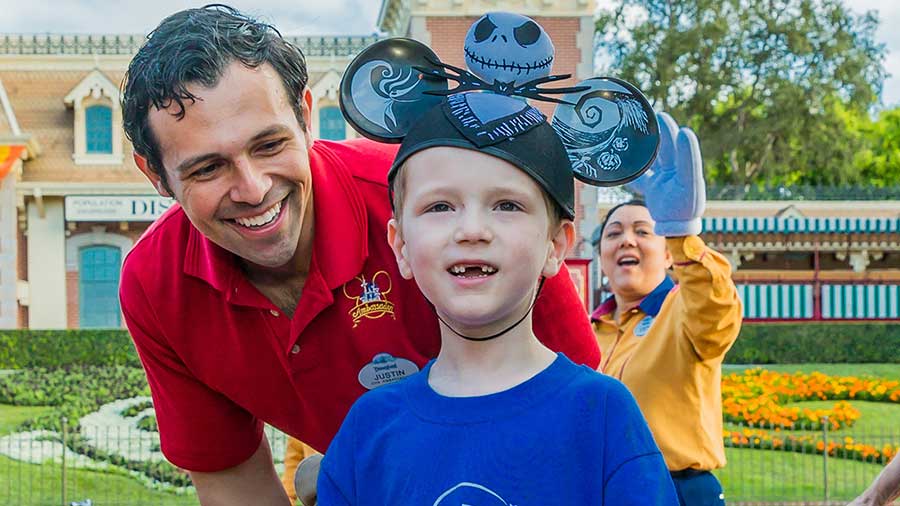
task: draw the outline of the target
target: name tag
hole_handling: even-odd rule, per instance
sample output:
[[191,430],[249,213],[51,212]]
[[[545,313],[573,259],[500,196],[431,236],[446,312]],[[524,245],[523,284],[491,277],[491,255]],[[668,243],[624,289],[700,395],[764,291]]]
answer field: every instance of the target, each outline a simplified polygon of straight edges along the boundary
[[358,374],[358,380],[361,385],[370,390],[383,385],[398,381],[419,371],[418,366],[413,362],[407,359],[394,357],[387,353],[380,353],[374,357],[372,361],[361,369]]
[[646,335],[650,328],[654,320],[654,316],[646,315],[636,326],[634,332],[635,336],[642,337]]

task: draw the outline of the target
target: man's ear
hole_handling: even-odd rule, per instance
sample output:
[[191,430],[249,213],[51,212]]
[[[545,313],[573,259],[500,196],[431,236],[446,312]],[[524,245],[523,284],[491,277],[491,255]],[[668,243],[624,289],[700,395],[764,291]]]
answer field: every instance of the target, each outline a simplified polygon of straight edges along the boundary
[[160,196],[168,198],[172,198],[173,196],[166,188],[166,186],[158,175],[149,164],[146,158],[136,153],[133,153],[133,158],[135,163],[139,169],[152,184]]
[[401,233],[399,224],[395,218],[391,218],[388,223],[387,228],[387,239],[394,253],[398,266],[398,270],[403,278],[409,280],[414,277],[411,267],[407,259],[406,249],[406,245]]
[[550,243],[548,247],[548,255],[544,267],[542,271],[542,275],[547,278],[555,276],[559,271],[574,243],[575,235],[575,230],[574,223],[569,220],[563,220],[555,232],[550,238]]
[[310,145],[312,141],[312,130],[311,115],[313,98],[310,90],[307,86],[304,90],[301,97],[300,104],[301,115],[305,125],[305,134],[307,138],[307,141]]

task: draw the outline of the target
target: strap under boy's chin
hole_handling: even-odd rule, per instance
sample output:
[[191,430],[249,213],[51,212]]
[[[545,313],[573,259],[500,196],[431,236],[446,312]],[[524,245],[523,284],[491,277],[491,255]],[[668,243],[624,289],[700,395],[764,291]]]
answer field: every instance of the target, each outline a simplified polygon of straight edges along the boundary
[[492,340],[505,334],[523,322],[531,313],[536,303],[546,279],[543,275],[540,279],[536,293],[532,302],[528,309],[520,319],[503,330],[492,335],[481,337],[468,336],[461,333],[456,330],[442,319],[437,311],[435,309],[435,314],[440,322],[451,331],[458,336],[466,340],[476,342],[482,342]]

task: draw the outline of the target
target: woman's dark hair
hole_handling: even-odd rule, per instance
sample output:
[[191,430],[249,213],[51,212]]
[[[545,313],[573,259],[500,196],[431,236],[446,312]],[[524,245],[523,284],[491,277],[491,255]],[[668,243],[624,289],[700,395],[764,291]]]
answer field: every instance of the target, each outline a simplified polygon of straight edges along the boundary
[[250,69],[268,63],[277,71],[300,126],[305,128],[301,110],[302,93],[307,84],[308,78],[305,60],[300,50],[285,40],[275,28],[250,17],[231,7],[219,4],[211,4],[204,7],[184,10],[167,17],[149,36],[130,63],[122,85],[123,90],[122,107],[125,133],[133,144],[135,153],[145,157],[168,191],[167,183],[158,144],[149,125],[148,114],[151,107],[166,109],[174,106],[172,113],[180,120],[185,115],[185,101],[194,102],[198,98],[187,89],[190,84],[199,84],[205,87],[214,87],[232,62],[239,61]]
[[600,233],[597,239],[596,247],[599,249],[605,227],[611,216],[619,209],[626,206],[637,206],[647,208],[645,201],[641,199],[633,199],[628,201],[618,204],[611,208],[606,214],[600,226]]

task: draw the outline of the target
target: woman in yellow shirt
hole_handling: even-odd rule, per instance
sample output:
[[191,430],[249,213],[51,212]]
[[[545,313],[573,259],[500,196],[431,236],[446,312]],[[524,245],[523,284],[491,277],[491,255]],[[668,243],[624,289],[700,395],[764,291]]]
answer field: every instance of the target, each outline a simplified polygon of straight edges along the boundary
[[[726,465],[722,435],[721,362],[738,335],[743,312],[726,258],[706,246],[698,236],[705,202],[705,190],[699,146],[692,131],[678,126],[670,116],[661,112],[658,116],[661,134],[660,153],[650,172],[631,185],[645,196],[646,201],[631,201],[611,209],[602,225],[599,245],[602,269],[613,293],[591,316],[603,357],[600,371],[620,379],[632,392],[648,422],[674,480],[682,506],[724,505],[721,485],[709,471]],[[680,284],[675,284],[666,273],[672,267]]]

